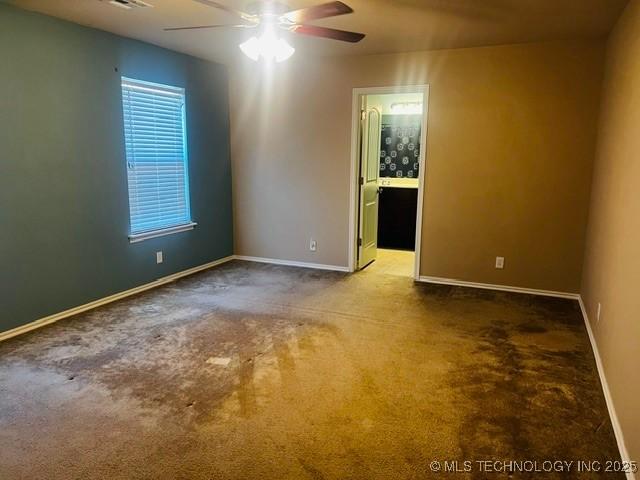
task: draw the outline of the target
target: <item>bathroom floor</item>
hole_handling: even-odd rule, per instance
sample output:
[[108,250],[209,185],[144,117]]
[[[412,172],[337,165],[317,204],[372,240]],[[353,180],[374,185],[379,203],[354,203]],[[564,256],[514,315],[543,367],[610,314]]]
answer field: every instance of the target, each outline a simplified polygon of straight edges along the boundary
[[414,272],[415,252],[402,250],[378,249],[376,260],[364,269],[363,272],[378,274],[384,274],[408,277],[413,278]]

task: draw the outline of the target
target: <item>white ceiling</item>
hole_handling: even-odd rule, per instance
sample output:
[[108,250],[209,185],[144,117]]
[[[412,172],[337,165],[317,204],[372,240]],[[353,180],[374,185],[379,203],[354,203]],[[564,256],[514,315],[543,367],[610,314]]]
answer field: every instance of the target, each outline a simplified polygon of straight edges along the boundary
[[[628,0],[344,0],[356,13],[314,22],[318,25],[366,33],[367,37],[360,44],[355,44],[291,35],[290,42],[302,53],[313,55],[362,55],[518,43],[576,38],[590,38],[603,37],[611,29]],[[237,46],[248,33],[244,29],[224,29],[174,32],[163,32],[164,27],[198,25],[212,23],[236,23],[235,16],[190,0],[146,0],[153,8],[125,10],[109,5],[106,0],[10,0],[6,3],[151,43],[206,59],[227,62],[237,55]],[[293,9],[323,3],[323,0],[288,0],[287,4]],[[217,0],[236,9],[244,9],[247,3],[243,0]]]

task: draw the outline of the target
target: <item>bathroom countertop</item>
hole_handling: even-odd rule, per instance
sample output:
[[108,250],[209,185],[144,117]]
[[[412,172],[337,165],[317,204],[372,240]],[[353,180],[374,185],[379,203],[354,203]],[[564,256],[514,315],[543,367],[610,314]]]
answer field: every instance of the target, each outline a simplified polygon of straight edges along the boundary
[[418,188],[418,179],[408,178],[379,178],[378,183],[378,187],[397,188]]

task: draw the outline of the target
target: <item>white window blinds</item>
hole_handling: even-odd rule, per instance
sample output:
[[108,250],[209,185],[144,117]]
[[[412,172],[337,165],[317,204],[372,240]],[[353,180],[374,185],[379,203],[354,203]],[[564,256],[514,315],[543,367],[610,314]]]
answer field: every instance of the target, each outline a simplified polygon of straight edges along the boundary
[[122,91],[130,215],[131,235],[170,228],[191,223],[189,202],[185,123],[185,98],[184,89],[134,80],[122,77]]

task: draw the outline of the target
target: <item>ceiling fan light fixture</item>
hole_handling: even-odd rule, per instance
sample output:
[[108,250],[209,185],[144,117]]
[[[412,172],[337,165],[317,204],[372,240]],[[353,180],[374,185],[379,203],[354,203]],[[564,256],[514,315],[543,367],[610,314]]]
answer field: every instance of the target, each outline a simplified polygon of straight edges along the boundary
[[278,63],[286,60],[292,56],[295,52],[295,48],[290,45],[284,38],[280,38],[277,43],[275,55],[275,59]]
[[278,38],[272,29],[266,29],[264,33],[259,37],[253,37],[239,45],[240,49],[246,56],[257,62],[261,57],[268,61],[272,61],[281,62],[286,60],[292,56],[295,50],[284,38]]
[[260,42],[257,37],[253,36],[248,40],[238,46],[244,54],[251,59],[258,62],[261,52],[261,47]]

